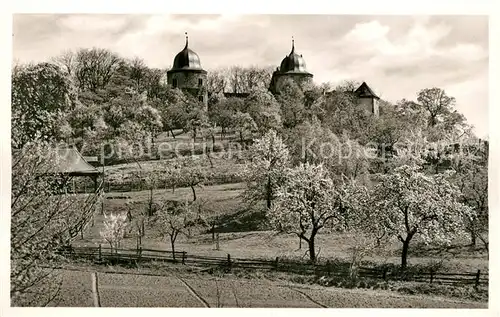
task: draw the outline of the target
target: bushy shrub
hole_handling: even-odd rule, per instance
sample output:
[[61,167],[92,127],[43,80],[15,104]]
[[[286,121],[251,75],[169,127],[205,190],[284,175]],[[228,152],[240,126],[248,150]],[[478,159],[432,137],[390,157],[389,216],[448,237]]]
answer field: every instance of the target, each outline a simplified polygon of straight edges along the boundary
[[483,301],[488,299],[488,292],[487,288],[481,288],[477,289],[470,285],[463,286],[453,285],[440,285],[436,283],[431,284],[429,283],[405,283],[405,285],[395,285],[390,288],[400,293],[413,295],[414,294],[435,295],[449,297],[453,297],[471,300],[476,300]]

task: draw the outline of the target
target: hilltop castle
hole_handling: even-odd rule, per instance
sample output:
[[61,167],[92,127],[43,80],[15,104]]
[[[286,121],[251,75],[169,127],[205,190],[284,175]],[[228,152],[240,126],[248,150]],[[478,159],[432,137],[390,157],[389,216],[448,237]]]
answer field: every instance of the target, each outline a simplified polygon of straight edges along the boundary
[[[202,68],[199,55],[188,47],[188,37],[186,33],[186,40],[184,49],[175,56],[172,68],[167,73],[167,82],[170,87],[181,89],[190,93],[206,106],[208,103],[207,76],[207,71]],[[305,61],[302,55],[295,51],[295,47],[294,40],[292,40],[292,48],[290,53],[284,57],[279,67],[273,72],[269,88],[270,92],[274,94],[280,93],[283,84],[286,80],[291,79],[302,87],[308,84],[312,83],[313,75],[307,71]],[[379,98],[364,81],[354,92],[359,101],[359,105],[363,107],[369,112],[376,116],[379,114]],[[234,94],[228,93],[224,94],[228,96],[233,96]]]

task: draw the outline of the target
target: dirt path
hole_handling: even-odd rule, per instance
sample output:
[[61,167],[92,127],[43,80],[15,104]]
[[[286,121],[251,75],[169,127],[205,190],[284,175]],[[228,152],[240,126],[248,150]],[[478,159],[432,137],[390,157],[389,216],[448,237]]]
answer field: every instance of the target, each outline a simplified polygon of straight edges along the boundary
[[207,301],[200,296],[185,280],[180,277],[176,275],[174,276],[181,281],[184,284],[191,294],[192,295],[202,303],[205,307],[210,308],[210,306]]
[[98,287],[98,277],[97,272],[93,272],[92,274],[91,272],[92,282],[92,291],[94,306],[97,307],[101,307],[100,303],[100,299]]
[[233,276],[215,277],[208,275],[186,274],[171,274],[162,276],[135,274],[131,272],[117,274],[112,272],[78,271],[61,270],[64,280],[59,306],[86,307],[98,306],[104,307],[255,307],[283,308],[287,307],[304,308],[437,308],[487,308],[488,304],[484,302],[474,302],[430,296],[405,295],[388,291],[359,289],[345,289],[288,283],[265,280],[237,278]]
[[329,307],[315,300],[305,293],[297,289],[290,286],[286,286],[290,289],[302,295],[303,297],[322,308],[327,308]]

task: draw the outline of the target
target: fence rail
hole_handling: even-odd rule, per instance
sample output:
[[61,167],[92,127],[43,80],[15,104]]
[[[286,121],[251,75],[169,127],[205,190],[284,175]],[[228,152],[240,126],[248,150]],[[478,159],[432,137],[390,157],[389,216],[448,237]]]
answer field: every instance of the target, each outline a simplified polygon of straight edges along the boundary
[[[229,253],[226,257],[215,257],[189,254],[184,251],[171,251],[148,249],[113,249],[100,246],[98,247],[71,247],[59,251],[60,255],[71,258],[82,258],[94,261],[98,263],[145,262],[149,261],[170,262],[186,264],[193,266],[206,267],[241,268],[259,270],[270,270],[302,274],[311,274],[342,277],[348,277],[352,271],[347,267],[337,267],[329,261],[323,264],[313,264],[276,258],[275,260],[232,258]],[[398,270],[392,270],[358,266],[356,276],[388,280],[400,280],[447,284],[469,284],[477,286],[489,284],[488,274],[480,271],[455,273],[430,271],[426,272],[402,272]]]

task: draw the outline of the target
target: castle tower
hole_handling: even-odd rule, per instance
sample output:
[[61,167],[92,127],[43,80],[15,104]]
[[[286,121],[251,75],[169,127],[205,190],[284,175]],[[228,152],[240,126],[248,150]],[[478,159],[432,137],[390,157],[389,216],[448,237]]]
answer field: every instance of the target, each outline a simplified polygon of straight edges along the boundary
[[354,92],[359,99],[359,104],[363,107],[370,113],[377,117],[378,117],[379,113],[379,106],[378,102],[380,99],[366,83],[367,82],[363,82]]
[[302,54],[298,54],[295,50],[294,41],[292,37],[292,49],[290,53],[282,60],[280,67],[273,72],[271,82],[269,89],[274,94],[279,93],[282,84],[285,79],[289,78],[295,81],[299,86],[304,87],[305,84],[312,82],[313,75],[306,70],[306,64]]
[[174,59],[173,66],[167,73],[167,83],[173,88],[178,88],[188,92],[195,97],[207,107],[208,101],[208,94],[206,86],[207,78],[207,71],[202,69],[200,59],[197,53],[196,53],[188,47],[188,37],[186,32],[186,41],[184,49],[177,54]]

